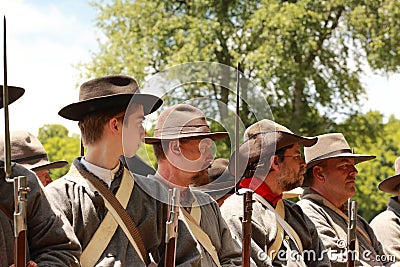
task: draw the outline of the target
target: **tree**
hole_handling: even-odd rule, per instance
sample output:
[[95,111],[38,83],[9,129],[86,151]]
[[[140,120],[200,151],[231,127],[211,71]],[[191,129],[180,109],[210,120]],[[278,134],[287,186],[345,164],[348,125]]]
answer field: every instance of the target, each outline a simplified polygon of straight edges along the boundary
[[[315,132],[315,121],[323,121],[326,126],[319,130],[334,128],[337,118],[345,118],[357,111],[359,101],[366,95],[359,76],[363,73],[362,67],[367,61],[373,70],[385,73],[398,70],[400,59],[397,44],[400,38],[397,23],[400,13],[400,2],[396,0],[345,1],[341,0],[324,1],[304,0],[293,1],[273,0],[241,1],[237,0],[179,1],[158,0],[138,1],[115,0],[91,2],[98,11],[96,24],[103,32],[106,38],[99,41],[100,49],[92,54],[92,60],[81,65],[89,77],[115,73],[133,74],[142,83],[146,76],[159,72],[169,66],[187,62],[201,61],[218,62],[232,67],[239,61],[244,64],[243,70],[261,89],[254,89],[241,94],[253,94],[255,90],[262,90],[266,96],[276,120],[298,133],[307,134]],[[200,87],[205,91],[204,95],[218,99],[227,106],[231,100],[227,88]],[[246,125],[252,124],[244,110],[241,116]],[[186,99],[192,96],[194,90],[186,89]],[[220,112],[222,118],[228,110],[221,108]]]
[[64,168],[60,169],[54,169],[50,170],[52,179],[54,180],[59,178],[68,172],[68,170],[71,164],[76,157],[79,156],[80,150],[80,138],[76,133],[69,137],[69,131],[64,126],[57,124],[47,124],[40,128],[38,134],[38,138],[43,145],[48,155],[49,161],[65,160],[68,161],[68,166]]
[[[356,188],[357,192],[355,198],[358,204],[359,213],[369,221],[381,211],[386,209],[386,204],[390,195],[382,192],[378,188],[378,184],[387,177],[394,175],[394,161],[400,154],[400,145],[398,141],[400,137],[400,133],[398,130],[400,126],[400,120],[390,117],[387,123],[383,123],[383,115],[377,112],[368,112],[366,115],[360,114],[353,116],[344,122],[339,126],[339,130],[344,133],[347,141],[357,154],[363,154],[376,155],[375,159],[356,165],[358,172],[356,184]],[[372,137],[368,133],[372,131],[378,133]]]

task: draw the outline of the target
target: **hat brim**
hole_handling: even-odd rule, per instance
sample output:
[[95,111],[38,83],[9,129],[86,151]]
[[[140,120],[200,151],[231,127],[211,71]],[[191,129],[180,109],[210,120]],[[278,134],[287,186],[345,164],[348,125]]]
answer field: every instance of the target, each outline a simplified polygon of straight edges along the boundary
[[46,163],[40,162],[36,164],[32,165],[21,163],[20,164],[33,171],[48,170],[53,169],[57,169],[66,167],[68,165],[68,161],[64,161],[60,160],[62,161],[48,162]]
[[159,98],[153,95],[145,94],[116,94],[114,95],[109,95],[90,99],[70,104],[61,109],[58,114],[63,117],[70,120],[78,121],[84,118],[88,114],[120,106],[121,107],[127,107],[130,102],[139,104],[143,105],[144,115],[148,115],[156,110],[162,105],[163,101]]
[[209,138],[215,141],[216,140],[220,140],[227,137],[230,134],[227,132],[216,132],[212,133],[184,133],[176,135],[172,135],[157,137],[145,137],[145,143],[147,144],[151,144],[158,143],[164,140],[165,141],[175,140],[180,139],[188,139]]
[[[11,86],[7,86],[8,88],[9,104],[13,103],[14,102],[20,98],[25,92],[25,89],[21,88],[22,87]],[[1,92],[0,99],[0,108],[2,108],[4,107],[3,102],[3,93],[4,95],[3,87],[4,89],[3,85],[0,85]]]
[[384,192],[396,195],[398,194],[398,190],[400,183],[400,174],[398,174],[387,178],[378,184],[378,189]]
[[348,152],[343,152],[345,153],[341,153],[333,155],[329,155],[325,157],[321,157],[316,160],[311,160],[311,161],[307,163],[307,167],[306,168],[308,169],[316,165],[323,160],[324,160],[332,158],[354,158],[355,162],[355,165],[362,162],[374,159],[377,157],[372,155],[359,154],[355,154]]

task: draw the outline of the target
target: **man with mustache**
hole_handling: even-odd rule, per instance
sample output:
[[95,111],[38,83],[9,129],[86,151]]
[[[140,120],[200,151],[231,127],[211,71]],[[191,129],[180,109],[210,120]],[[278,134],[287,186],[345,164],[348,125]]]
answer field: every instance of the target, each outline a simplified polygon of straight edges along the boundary
[[227,136],[228,132],[219,132],[211,133],[205,116],[202,111],[190,105],[184,104],[178,104],[167,109],[160,114],[155,129],[153,137],[145,137],[145,143],[153,145],[154,151],[158,164],[157,173],[152,178],[159,180],[169,188],[178,187],[181,193],[180,201],[181,205],[180,214],[191,232],[194,239],[198,241],[198,248],[202,256],[201,266],[241,266],[241,252],[239,244],[232,238],[229,229],[221,215],[218,205],[208,194],[188,189],[192,184],[199,183],[199,179],[208,179],[208,169],[214,160],[211,148],[214,140],[218,140]]
[[[296,204],[286,199],[282,199],[284,191],[288,191],[302,185],[306,165],[301,155],[300,146],[313,146],[318,139],[298,136],[285,127],[268,119],[264,119],[252,125],[246,129],[244,136],[245,141],[241,144],[237,153],[230,161],[229,168],[230,172],[234,174],[236,155],[238,159],[238,172],[243,178],[240,183],[240,187],[254,190],[253,198],[256,200],[253,204],[252,225],[251,256],[258,266],[330,266],[329,260],[323,252],[324,247],[313,224]],[[227,199],[221,207],[221,212],[236,239],[241,240],[243,235],[242,231],[243,197],[238,194],[234,194]]]
[[[307,171],[306,176],[303,186],[310,186],[304,191],[298,204],[315,225],[328,253],[332,266],[346,266],[347,258],[347,253],[346,246],[348,221],[346,201],[355,195],[355,186],[356,176],[358,172],[355,165],[361,162],[371,160],[376,156],[368,155],[354,154],[344,137],[341,133],[330,133],[318,136],[318,141],[314,146],[305,148],[304,152],[307,165]],[[377,239],[373,231],[366,221],[361,216],[357,216],[356,247],[358,258],[356,265],[369,266],[390,266],[389,262],[380,260],[386,258],[381,244]]]

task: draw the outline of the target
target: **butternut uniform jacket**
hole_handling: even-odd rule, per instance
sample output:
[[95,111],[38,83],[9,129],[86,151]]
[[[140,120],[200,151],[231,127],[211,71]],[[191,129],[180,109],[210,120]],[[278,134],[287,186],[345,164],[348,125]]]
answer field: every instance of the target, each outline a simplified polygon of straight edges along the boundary
[[[53,182],[45,188],[60,210],[63,212],[71,223],[83,249],[87,246],[93,235],[99,226],[107,211],[104,205],[104,200],[96,191],[92,191],[82,176],[72,168],[83,168],[80,162],[80,158],[76,158],[73,163],[70,172],[63,177]],[[165,224],[167,217],[167,205],[157,200],[161,197],[166,198],[168,193],[158,182],[135,174],[134,176],[134,186],[126,208],[127,213],[131,216],[141,234],[147,252],[152,254],[155,260],[160,262],[160,266],[162,266],[164,257],[165,245]],[[123,230],[118,227],[110,242],[98,260],[96,266],[145,266],[136,251],[130,243]],[[177,266],[199,266],[200,256],[195,247],[195,242],[190,235],[183,223],[179,222],[179,232],[177,244],[177,255],[176,262]],[[110,190],[115,193],[118,189],[121,181],[120,177],[114,179],[111,184]],[[125,167],[124,172],[129,172]],[[152,192],[150,196],[148,192]]]
[[[308,198],[302,198],[298,203],[308,217],[313,221],[329,255],[333,266],[346,266],[346,262],[340,259],[345,259],[347,236],[347,220],[342,217],[336,212],[322,203],[322,201]],[[356,236],[359,246],[359,250],[360,262],[356,263],[356,266],[390,266],[391,263],[386,261],[386,257],[382,258],[385,254],[381,244],[377,239],[373,231],[366,221],[362,217],[358,215],[356,223],[370,239],[371,243],[361,234],[357,231]],[[318,194],[311,189],[307,189],[303,192],[303,196],[309,194]],[[384,261],[380,262],[380,259],[385,259]],[[347,215],[347,210],[343,212]]]
[[[320,267],[325,266],[330,266],[329,260],[323,252],[324,247],[312,222],[305,216],[300,207],[290,201],[283,199],[285,214],[284,220],[289,224],[298,235],[302,243],[303,250],[308,252],[315,253],[316,257],[304,257],[304,260],[298,260],[295,256],[291,257],[289,253],[294,255],[293,250],[301,254],[292,240],[284,240],[276,257],[271,261],[270,255],[267,255],[267,250],[274,242],[277,232],[277,223],[275,214],[256,200],[253,204],[252,219],[251,257],[259,267],[268,266],[316,266]],[[226,199],[224,203],[221,207],[221,213],[231,230],[234,237],[238,240],[242,240],[243,197],[242,195],[234,194]],[[285,246],[285,242],[288,242],[289,249]]]
[[395,256],[396,261],[400,261],[400,204],[397,200],[397,196],[390,198],[387,204],[387,210],[379,214],[371,221],[370,225],[374,232],[376,236],[383,246],[384,252],[389,256]]
[[[78,260],[81,252],[81,248],[71,226],[65,218],[60,213],[56,213],[52,208],[44,192],[41,184],[35,174],[18,164],[15,164],[12,169],[12,177],[17,176],[26,176],[28,186],[30,190],[27,194],[27,241],[28,245],[27,250],[28,254],[27,259],[35,262],[40,266],[47,266],[51,267],[56,266],[79,266]],[[0,266],[9,267],[14,261],[13,251],[14,247],[13,220],[8,217],[5,212],[0,210]],[[13,183],[9,183],[5,181],[4,177],[0,177],[0,204],[6,209],[8,214],[13,214],[14,210],[14,196]],[[1,164],[3,168],[3,162]]]

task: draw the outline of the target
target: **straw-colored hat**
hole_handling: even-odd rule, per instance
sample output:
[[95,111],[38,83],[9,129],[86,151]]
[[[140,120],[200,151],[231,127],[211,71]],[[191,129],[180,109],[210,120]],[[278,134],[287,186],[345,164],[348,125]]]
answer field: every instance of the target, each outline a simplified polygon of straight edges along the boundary
[[213,140],[218,140],[228,136],[228,132],[211,132],[204,113],[199,109],[187,104],[179,104],[168,108],[160,114],[155,128],[153,137],[145,137],[145,143],[150,144],[161,142],[161,140],[172,140],[186,138],[209,138]]
[[81,85],[79,95],[79,101],[68,105],[61,109],[58,114],[63,117],[70,120],[78,121],[88,114],[116,107],[127,107],[130,102],[135,103],[142,104],[144,109],[144,115],[150,114],[159,108],[162,103],[161,99],[153,95],[145,94],[141,94],[137,83],[133,78],[121,75],[113,75],[94,79],[86,82]]
[[344,157],[354,158],[356,164],[361,162],[370,160],[376,158],[373,155],[355,154],[350,147],[342,133],[330,133],[317,136],[318,140],[314,146],[310,147],[305,147],[304,150],[305,160],[307,164],[307,169],[312,167],[319,163],[320,161],[331,158]]
[[380,183],[378,186],[378,187],[381,191],[396,195],[398,194],[399,187],[400,183],[400,157],[398,157],[395,161],[395,175],[392,176],[387,178],[381,182]]
[[[39,140],[35,136],[30,133],[26,131],[15,131],[10,134],[11,156],[11,161],[16,162],[20,164],[33,171],[36,171],[48,169],[62,168],[66,166],[69,162],[63,160],[51,162],[49,160],[46,152],[43,146]],[[0,149],[0,159],[4,161],[4,136],[1,136]]]

